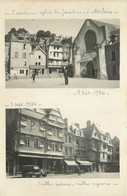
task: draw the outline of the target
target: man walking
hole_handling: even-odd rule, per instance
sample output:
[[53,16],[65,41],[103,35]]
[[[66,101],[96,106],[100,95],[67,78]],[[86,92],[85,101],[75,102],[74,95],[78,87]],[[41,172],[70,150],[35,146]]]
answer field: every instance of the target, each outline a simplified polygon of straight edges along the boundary
[[33,82],[35,82],[35,79],[36,73],[37,72],[33,71],[32,76]]
[[64,67],[64,75],[65,81],[65,85],[68,85],[68,72],[67,67]]

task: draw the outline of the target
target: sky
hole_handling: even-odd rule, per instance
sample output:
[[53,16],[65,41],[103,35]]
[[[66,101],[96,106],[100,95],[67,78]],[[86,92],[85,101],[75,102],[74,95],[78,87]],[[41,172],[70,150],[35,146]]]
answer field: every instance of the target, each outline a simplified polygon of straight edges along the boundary
[[99,110],[99,108],[95,110],[89,107],[89,109],[87,108],[86,110],[83,106],[82,108],[80,107],[73,108],[69,107],[64,107],[66,108],[59,108],[61,112],[63,118],[68,118],[69,124],[70,125],[74,123],[79,123],[81,128],[85,128],[86,126],[86,122],[89,120],[91,120],[91,123],[95,123],[95,124],[99,129],[100,130],[105,133],[108,132],[110,133],[112,140],[114,136],[117,136],[119,139],[121,136],[121,132],[122,130],[120,116],[121,116],[120,112],[116,112],[116,110],[106,110],[105,108],[104,112],[101,107]]
[[[85,20],[77,19],[36,19],[30,20],[32,19],[13,19],[15,20],[9,19],[11,20],[6,20],[5,25],[5,34],[7,34],[10,30],[10,29],[14,27],[17,31],[20,28],[25,28],[28,32],[32,33],[32,34],[37,32],[39,30],[43,30],[47,31],[48,30],[52,32],[50,33],[55,33],[56,35],[60,35],[76,37],[76,36],[79,31]],[[117,19],[113,19],[107,20],[109,19],[103,20],[98,20],[101,21],[109,23],[116,25],[119,25],[119,20]]]

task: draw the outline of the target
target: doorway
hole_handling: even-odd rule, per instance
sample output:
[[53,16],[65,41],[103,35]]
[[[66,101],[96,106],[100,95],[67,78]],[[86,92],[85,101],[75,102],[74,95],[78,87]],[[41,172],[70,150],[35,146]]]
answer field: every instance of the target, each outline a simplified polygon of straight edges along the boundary
[[88,62],[87,67],[87,77],[90,78],[96,78],[97,76],[97,72],[95,68],[93,63],[92,62]]
[[26,77],[28,74],[28,70],[26,70]]

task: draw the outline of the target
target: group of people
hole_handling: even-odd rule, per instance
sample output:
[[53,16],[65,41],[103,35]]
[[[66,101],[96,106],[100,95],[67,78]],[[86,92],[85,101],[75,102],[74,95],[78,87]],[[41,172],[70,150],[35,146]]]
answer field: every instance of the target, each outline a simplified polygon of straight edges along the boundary
[[[65,85],[68,85],[68,71],[67,67],[64,67],[63,70],[63,72],[65,80]],[[33,82],[35,82],[35,79],[37,74],[36,70],[33,70],[32,75]]]

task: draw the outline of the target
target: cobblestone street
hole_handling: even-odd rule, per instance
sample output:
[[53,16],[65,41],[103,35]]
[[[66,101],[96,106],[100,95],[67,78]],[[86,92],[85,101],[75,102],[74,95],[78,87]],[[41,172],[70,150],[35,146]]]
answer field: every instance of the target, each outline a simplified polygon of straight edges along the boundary
[[64,80],[64,78],[50,78],[42,79],[36,78],[35,82],[32,81],[32,79],[13,79],[9,81],[6,81],[6,88],[119,88],[119,80],[102,80],[86,78],[69,78],[69,84],[67,85],[65,85]]

